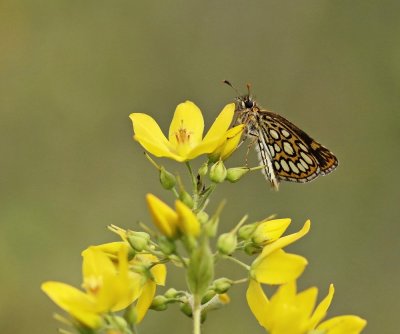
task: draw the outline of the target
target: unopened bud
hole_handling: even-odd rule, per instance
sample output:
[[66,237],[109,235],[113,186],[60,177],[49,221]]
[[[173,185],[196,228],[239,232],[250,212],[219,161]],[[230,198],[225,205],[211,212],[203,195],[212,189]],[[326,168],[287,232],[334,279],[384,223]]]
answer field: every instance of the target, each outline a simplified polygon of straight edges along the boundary
[[234,183],[238,181],[246,174],[250,171],[250,169],[246,167],[238,167],[234,168],[231,168],[227,169],[227,171],[226,180],[232,183]]
[[208,220],[209,219],[209,215],[205,212],[204,211],[200,211],[197,215],[198,220],[201,224],[205,224]]
[[202,305],[210,301],[216,294],[217,293],[213,290],[208,290],[202,298],[201,303]]
[[181,304],[180,309],[186,316],[191,317],[192,317],[192,307],[187,303],[183,303],[185,304]]
[[169,255],[174,253],[176,249],[175,243],[171,240],[165,237],[166,236],[161,236],[157,239],[158,243],[158,247],[159,246],[161,251],[166,255]]
[[262,248],[254,245],[255,244],[249,244],[244,247],[244,249],[245,253],[249,255],[251,255],[256,254],[261,252]]
[[207,174],[208,170],[208,162],[204,162],[206,163],[202,164],[198,171],[198,174],[201,176],[205,176]]
[[207,290],[209,285],[213,278],[214,274],[214,259],[209,246],[208,243],[203,240],[202,244],[198,247],[194,249],[191,255],[190,260],[187,271],[187,280],[190,290],[193,295],[203,295]]
[[210,180],[215,183],[220,183],[224,181],[226,177],[227,173],[226,167],[225,167],[224,163],[220,160],[211,166],[209,174]]
[[168,307],[168,300],[165,296],[161,295],[156,295],[158,296],[155,296],[150,307],[152,309],[156,311],[163,311],[167,309]]
[[177,291],[177,290],[173,288],[169,288],[164,294],[165,297],[169,299],[171,299],[175,298],[181,293]]
[[190,208],[193,208],[193,204],[194,205],[192,196],[186,192],[183,188],[179,194],[179,198],[184,204]]
[[228,255],[232,254],[235,250],[237,245],[237,239],[236,234],[232,233],[225,233],[220,235],[218,239],[217,246],[218,250],[221,254]]
[[231,288],[232,284],[232,280],[231,280],[227,278],[222,278],[215,280],[213,284],[214,291],[219,294],[221,294],[225,293]]
[[127,234],[127,239],[132,248],[137,251],[140,252],[146,249],[147,249],[150,240],[150,236],[148,233],[144,232],[129,231]]
[[163,188],[168,190],[172,189],[175,185],[176,183],[176,179],[174,175],[169,172],[162,166],[160,168],[160,173],[159,178],[160,176],[160,182]]
[[243,240],[249,240],[252,236],[258,225],[257,223],[255,223],[251,224],[244,225],[238,229],[238,237]]

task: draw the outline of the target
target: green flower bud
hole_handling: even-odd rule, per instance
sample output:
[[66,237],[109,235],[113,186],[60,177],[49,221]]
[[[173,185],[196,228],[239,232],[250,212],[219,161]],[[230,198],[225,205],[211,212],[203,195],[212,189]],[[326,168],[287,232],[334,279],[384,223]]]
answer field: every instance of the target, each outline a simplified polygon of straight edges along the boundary
[[218,250],[221,254],[228,255],[232,254],[235,250],[237,245],[237,238],[236,234],[232,233],[225,233],[220,235],[218,239],[217,246]]
[[197,213],[197,217],[199,221],[201,224],[205,224],[208,220],[209,219],[209,215],[205,212],[203,211],[199,211],[201,212]]
[[208,290],[203,297],[201,301],[201,303],[202,305],[210,301],[216,294],[217,293],[213,290]]
[[127,234],[127,239],[132,248],[137,251],[140,252],[144,250],[148,247],[150,239],[150,235],[149,234],[145,232],[141,232],[129,231]]
[[202,164],[198,171],[198,174],[201,176],[205,176],[207,174],[208,170],[208,162],[206,162]]
[[172,299],[177,297],[178,295],[179,297],[180,291],[179,293],[176,289],[172,288],[169,288],[164,294],[165,297],[169,299]]
[[207,221],[204,225],[204,229],[206,233],[209,237],[216,237],[214,236],[218,233],[217,232],[219,221],[219,216],[213,215],[210,220]]
[[226,177],[227,173],[226,167],[225,167],[224,163],[220,160],[211,166],[209,174],[210,180],[215,183],[220,183],[224,181]]
[[129,307],[128,307],[124,313],[124,318],[128,323],[128,324],[132,325],[136,324],[137,319],[137,315],[136,308],[131,306]]
[[156,295],[158,296],[155,296],[150,307],[152,309],[156,311],[163,311],[167,309],[168,307],[168,300],[165,296],[161,295]]
[[243,240],[249,240],[252,236],[258,225],[258,223],[255,223],[251,224],[244,225],[238,229],[238,237]]
[[187,303],[183,303],[185,304],[181,304],[180,309],[186,316],[191,317],[192,317],[192,307]]
[[171,240],[164,236],[160,236],[157,240],[158,246],[159,246],[161,251],[166,255],[169,255],[174,253],[176,249],[176,247],[175,243]]
[[203,240],[202,244],[198,247],[194,249],[191,255],[190,260],[187,271],[187,280],[190,291],[194,295],[202,296],[207,290],[213,278],[214,274],[214,259],[209,246],[205,240]]
[[226,180],[232,183],[234,183],[238,181],[246,174],[250,171],[250,169],[246,167],[238,167],[234,168],[231,168],[227,169],[227,171]]
[[160,182],[163,188],[168,190],[172,189],[175,185],[176,183],[176,179],[174,175],[169,172],[162,166],[160,168],[160,173],[159,178],[160,176]]
[[232,280],[231,280],[227,278],[222,278],[215,280],[213,284],[214,290],[216,293],[221,294],[225,293],[231,288],[232,284]]
[[116,328],[123,330],[128,328],[128,325],[127,320],[120,316],[113,316],[112,319],[112,323],[115,324]]
[[192,196],[186,192],[183,188],[179,194],[179,199],[187,206],[192,209],[194,204]]
[[244,247],[244,249],[245,253],[249,255],[251,255],[256,254],[261,252],[262,248],[254,245],[255,244],[249,244]]

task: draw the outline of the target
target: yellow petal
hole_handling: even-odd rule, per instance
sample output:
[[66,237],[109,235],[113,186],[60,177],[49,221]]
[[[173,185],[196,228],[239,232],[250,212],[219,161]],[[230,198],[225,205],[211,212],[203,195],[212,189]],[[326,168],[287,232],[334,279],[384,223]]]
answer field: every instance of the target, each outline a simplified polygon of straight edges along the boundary
[[268,314],[266,314],[267,307],[269,302],[261,286],[256,280],[250,279],[248,288],[246,294],[246,298],[251,311],[258,321],[262,327],[268,329]]
[[313,311],[315,306],[318,293],[318,289],[314,287],[312,287],[308,289],[301,292],[297,294],[295,303],[297,308],[301,309],[301,314],[300,316],[304,325],[304,327],[307,327],[309,323],[309,320]]
[[91,246],[82,252],[83,259],[83,263],[82,268],[84,280],[89,279],[89,280],[93,277],[97,278],[104,276],[112,276],[116,274],[116,269],[113,263],[109,257],[104,253],[98,249],[97,250],[95,246]]
[[190,101],[186,101],[186,102],[179,104],[176,109],[169,129],[169,140],[173,147],[177,147],[179,144],[178,139],[182,133],[182,130],[184,130],[186,135],[191,136],[187,139],[189,139],[189,146],[194,147],[201,142],[204,128],[204,122],[202,114],[200,110],[194,103]]
[[310,330],[315,328],[318,323],[325,317],[328,309],[331,303],[334,293],[334,287],[332,283],[329,288],[329,290],[328,294],[319,304],[315,310],[310,320],[309,330],[310,328]]
[[269,244],[264,247],[260,256],[260,257],[265,256],[266,256],[274,251],[278,249],[281,249],[294,242],[301,238],[308,233],[308,232],[310,228],[310,222],[308,219],[300,231],[287,236],[285,236]]
[[102,321],[100,316],[95,311],[95,306],[94,299],[80,290],[67,284],[59,282],[49,281],[42,284],[41,289],[61,308],[78,320],[91,328],[96,328],[100,326]]
[[282,250],[278,250],[266,256],[262,257],[258,260],[255,260],[252,266],[251,273],[252,277],[259,282],[266,284],[283,284],[296,279],[302,274],[308,261],[303,257],[298,255],[286,253]]
[[282,219],[270,220],[260,223],[257,227],[253,235],[252,241],[258,244],[263,244],[271,242],[276,240],[281,237],[281,236],[285,231],[290,224],[292,219],[286,218]]
[[181,162],[186,160],[186,157],[178,155],[175,150],[176,149],[171,147],[160,145],[158,144],[160,143],[155,142],[144,137],[143,136],[135,135],[134,138],[136,140],[149,152],[158,157],[164,157],[172,159]]
[[200,233],[200,224],[196,216],[191,209],[184,204],[184,203],[179,200],[178,199],[175,203],[176,211],[179,217],[178,221],[178,225],[181,232],[185,235],[197,237]]
[[151,153],[157,156],[164,156],[159,152],[168,152],[172,150],[172,147],[156,122],[151,116],[141,113],[133,113],[129,116],[132,121],[134,133],[134,138],[147,150]]
[[162,233],[168,237],[172,238],[176,234],[177,230],[177,226],[178,216],[176,212],[166,204],[159,199],[155,196],[151,194],[147,194],[146,198],[149,210],[153,219],[153,221],[156,226],[160,231]]
[[212,125],[203,140],[203,142],[213,141],[218,140],[225,140],[224,136],[230,125],[234,115],[235,105],[236,104],[232,103],[225,106]]
[[140,323],[144,317],[151,304],[155,294],[156,288],[156,284],[152,280],[148,280],[144,286],[141,294],[139,298],[135,307],[136,313],[137,318],[136,323]]
[[318,325],[317,330],[320,330],[327,334],[359,334],[367,324],[366,320],[363,319],[357,316],[351,315],[341,316],[335,317],[324,322],[319,326]]
[[213,152],[209,156],[209,161],[215,162],[218,160],[224,160],[228,158],[236,149],[241,139],[241,136],[245,126],[243,124],[233,127],[227,131],[225,135],[225,139],[219,147]]

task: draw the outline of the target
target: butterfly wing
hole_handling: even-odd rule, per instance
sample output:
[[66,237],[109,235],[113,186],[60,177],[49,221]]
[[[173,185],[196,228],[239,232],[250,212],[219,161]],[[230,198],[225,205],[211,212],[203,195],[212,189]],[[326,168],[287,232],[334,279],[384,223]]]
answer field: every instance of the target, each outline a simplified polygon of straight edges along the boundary
[[[258,143],[258,147],[263,146],[263,150],[267,150],[276,175],[279,180],[295,182],[307,182],[312,180],[321,175],[327,174],[334,170],[338,164],[336,157],[326,148],[314,140],[301,130],[285,118],[277,114],[260,109],[259,114],[260,119],[258,120],[260,136],[265,139]],[[258,148],[260,158],[263,158],[260,154],[260,148]],[[272,184],[273,183],[270,177],[267,175]]]

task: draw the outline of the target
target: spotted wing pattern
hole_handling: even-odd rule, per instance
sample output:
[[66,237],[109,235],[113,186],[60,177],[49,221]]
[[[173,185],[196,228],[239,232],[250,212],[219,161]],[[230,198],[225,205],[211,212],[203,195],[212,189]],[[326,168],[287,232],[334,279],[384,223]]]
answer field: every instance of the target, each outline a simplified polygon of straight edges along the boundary
[[338,164],[336,157],[326,148],[314,140],[301,130],[283,117],[275,113],[263,110],[258,110],[258,142],[257,149],[261,163],[266,166],[263,173],[277,190],[279,180],[304,183],[313,180],[318,176],[327,174],[334,170]]

